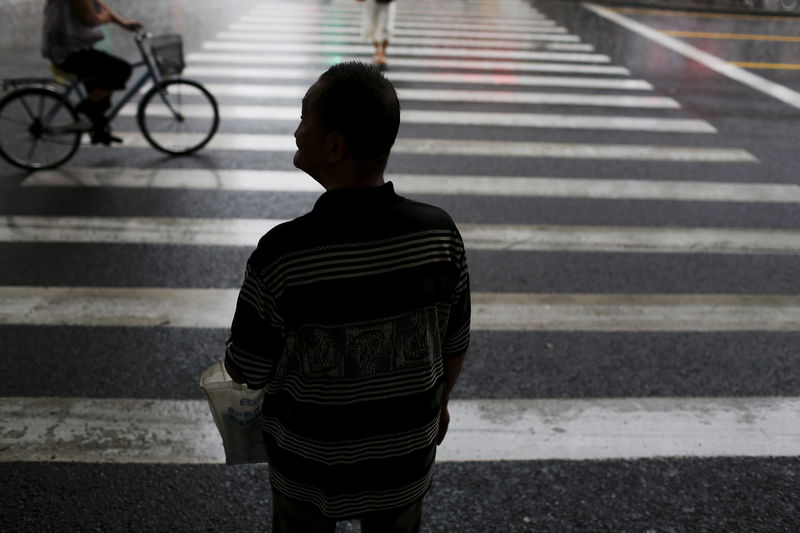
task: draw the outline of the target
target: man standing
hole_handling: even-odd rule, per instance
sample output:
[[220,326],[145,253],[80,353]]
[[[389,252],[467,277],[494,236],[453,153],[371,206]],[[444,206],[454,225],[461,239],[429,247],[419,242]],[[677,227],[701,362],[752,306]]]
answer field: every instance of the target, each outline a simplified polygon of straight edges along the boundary
[[268,231],[250,257],[226,348],[226,366],[233,379],[254,388],[266,387],[261,423],[268,452],[273,493],[273,532],[333,532],[338,519],[360,518],[364,533],[419,532],[423,496],[430,487],[436,447],[444,438],[449,422],[447,402],[462,365],[470,337],[470,300],[468,271],[461,237],[450,217],[443,210],[398,196],[382,176],[399,128],[400,110],[395,90],[375,66],[352,62],[331,66],[308,91],[303,100],[301,122],[294,135],[298,149],[293,163],[326,188],[310,213]]

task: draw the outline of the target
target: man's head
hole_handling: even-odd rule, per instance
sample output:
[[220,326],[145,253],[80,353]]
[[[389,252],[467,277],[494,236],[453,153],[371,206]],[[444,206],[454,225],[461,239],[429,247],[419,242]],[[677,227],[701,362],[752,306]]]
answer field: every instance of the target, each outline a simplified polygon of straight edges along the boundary
[[303,101],[303,114],[295,135],[298,150],[294,159],[294,165],[317,179],[326,174],[334,167],[345,161],[352,165],[359,175],[369,176],[382,173],[385,167],[399,128],[400,108],[396,93],[392,85],[376,67],[359,62],[349,62],[331,66],[308,91]]

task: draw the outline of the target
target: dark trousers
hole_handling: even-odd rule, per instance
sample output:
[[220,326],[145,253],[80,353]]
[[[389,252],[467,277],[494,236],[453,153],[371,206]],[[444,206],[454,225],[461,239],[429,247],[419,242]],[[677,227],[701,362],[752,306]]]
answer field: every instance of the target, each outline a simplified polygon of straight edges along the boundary
[[131,74],[132,68],[128,62],[122,59],[94,49],[88,49],[75,52],[69,55],[65,61],[57,66],[62,70],[76,75],[81,78],[91,78],[85,82],[86,91],[91,92],[95,87],[109,91],[122,90]]
[[[273,489],[273,512],[272,529],[273,533],[334,533],[336,526],[336,520],[322,515],[315,505],[290,498],[282,495]],[[403,508],[371,513],[360,517],[362,533],[418,533],[421,527],[422,499],[407,507]]]

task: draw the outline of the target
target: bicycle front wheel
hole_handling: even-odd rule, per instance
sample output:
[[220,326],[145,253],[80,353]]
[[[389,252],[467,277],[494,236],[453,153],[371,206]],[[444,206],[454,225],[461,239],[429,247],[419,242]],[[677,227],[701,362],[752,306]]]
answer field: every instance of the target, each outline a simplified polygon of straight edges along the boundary
[[11,92],[0,101],[0,156],[14,165],[31,170],[54,168],[68,160],[78,149],[82,133],[76,127],[78,120],[77,114],[69,103],[63,100],[62,94],[54,90],[41,87],[28,87]]
[[216,132],[219,122],[218,108],[215,98],[200,84],[191,80],[175,79],[161,82],[152,87],[145,95],[139,105],[137,113],[137,122],[142,133],[148,142],[156,149],[169,154],[180,155],[192,153],[204,147]]

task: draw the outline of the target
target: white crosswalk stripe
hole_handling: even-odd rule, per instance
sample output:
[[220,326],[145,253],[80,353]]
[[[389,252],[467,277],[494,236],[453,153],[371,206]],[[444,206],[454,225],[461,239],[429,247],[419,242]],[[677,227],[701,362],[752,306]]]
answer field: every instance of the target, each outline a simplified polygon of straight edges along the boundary
[[[392,72],[387,75],[391,82],[408,81],[435,83],[510,85],[527,86],[564,87],[627,90],[652,90],[652,86],[643,80],[627,79],[548,76],[534,76],[499,74],[454,73]],[[320,75],[319,69],[298,69],[280,68],[208,67],[196,66],[187,68],[186,75],[190,77],[210,77],[232,79],[244,78],[257,80],[264,79],[304,79],[313,80]]]
[[[352,14],[334,14],[309,12],[293,13],[282,10],[278,13],[266,13],[259,11],[254,11],[246,20],[256,22],[280,22],[285,20],[290,21],[302,19],[312,23],[323,20],[327,22],[356,22],[361,20],[360,11]],[[483,24],[486,20],[479,14],[472,15],[458,12],[404,13],[397,14],[396,20],[400,24],[427,21],[446,26],[453,23]],[[490,19],[498,28],[503,26],[518,27],[529,27],[533,21],[547,20],[542,16],[538,16],[527,14],[524,19],[517,18],[515,14],[507,13],[506,16],[494,16]]]
[[[458,227],[468,249],[507,251],[551,251],[641,253],[675,253],[800,254],[800,231],[792,230],[725,229],[713,228],[671,228],[523,225],[481,224],[459,223]],[[233,246],[254,247],[263,233],[286,220],[278,219],[225,219],[134,217],[45,217],[10,215],[0,222],[0,242],[62,242]]]
[[[553,34],[562,34],[567,33],[566,28],[552,25],[537,26],[533,35],[529,31],[514,33],[499,31],[462,30],[456,29],[444,30],[440,28],[436,29],[410,28],[397,28],[393,31],[393,35],[400,36],[425,37],[437,37],[444,38],[449,37],[479,39],[507,39],[513,42],[535,41],[538,34],[542,33]],[[279,24],[233,23],[229,26],[230,32],[223,32],[227,34],[238,35],[242,32],[258,32],[261,36],[265,31],[272,35],[281,36],[285,39],[287,35],[297,35],[297,28],[290,25]],[[332,35],[343,36],[361,35],[361,27],[357,24],[348,25],[338,24],[334,26],[319,25],[313,28],[313,35],[326,36]],[[577,36],[570,40],[577,41]]]
[[[510,37],[506,39],[481,37],[477,35],[472,38],[449,36],[440,36],[434,37],[417,35],[406,37],[393,37],[392,42],[397,45],[454,46],[497,48],[513,49],[517,48],[524,49],[532,45],[526,41],[575,42],[580,42],[576,35],[552,33],[527,33],[525,40]],[[220,32],[216,35],[218,40],[260,42],[287,42],[294,43],[321,42],[343,44],[360,44],[364,41],[358,36],[342,35],[321,33],[317,35],[297,35],[287,38],[287,36],[279,33],[265,33],[261,31],[241,31],[232,31]]]
[[[544,19],[528,20],[511,25],[502,25],[487,23],[483,21],[456,22],[452,20],[445,23],[420,19],[418,20],[399,20],[396,25],[396,31],[407,31],[409,35],[414,35],[415,30],[452,31],[472,31],[501,33],[511,35],[524,35],[531,32],[540,32],[545,31],[549,28],[559,28],[553,20]],[[294,31],[310,31],[323,30],[329,28],[355,29],[361,32],[361,22],[354,19],[350,20],[341,20],[319,19],[315,20],[311,17],[282,19],[278,20],[268,17],[250,16],[243,25],[270,28],[276,26]]]
[[[666,294],[582,294],[476,293],[472,294],[472,328],[476,331],[751,331],[800,331],[800,296],[778,295]],[[0,299],[4,304],[0,311],[0,325],[37,325],[194,328],[229,328],[239,289],[200,289],[0,286]]]
[[[676,109],[681,106],[673,98],[657,96],[586,94],[555,92],[522,92],[463,90],[417,89],[401,89],[397,91],[401,101],[416,101],[462,103],[513,104],[556,105],[591,107],[663,109]],[[206,88],[213,91],[215,95],[248,98],[280,98],[301,99],[308,88],[303,86],[276,85],[207,83]]]
[[[704,133],[716,133],[716,129],[706,121],[694,119],[675,119],[640,117],[625,117],[617,115],[587,115],[504,113],[404,110],[402,114],[402,122],[408,124],[432,124],[470,126],[491,126],[558,129],[587,129],[663,132]],[[297,124],[302,110],[298,107],[261,106],[253,105],[221,105],[219,109],[220,114],[228,119],[268,121],[288,121]],[[209,118],[213,115],[207,105],[186,104],[181,107],[181,112],[188,117]],[[150,116],[167,116],[172,112],[164,105],[157,105],[147,109]],[[136,117],[137,109],[133,104],[122,108],[120,116]]]
[[[438,462],[465,461],[632,459],[664,457],[765,456],[797,456],[800,449],[800,398],[631,398],[623,399],[557,400],[540,399],[480,400],[452,400],[450,406],[452,431],[437,453]],[[57,461],[103,463],[171,463],[175,464],[224,463],[224,454],[205,401],[65,398],[0,398],[0,461]]]
[[[531,72],[545,72],[583,74],[620,75],[625,76],[630,74],[629,70],[623,67],[612,65],[606,65],[567,63],[476,60],[424,58],[414,58],[392,57],[392,64],[396,66],[430,68],[473,70],[484,70],[506,72],[518,71]],[[198,52],[188,53],[186,58],[190,65],[195,62],[204,63],[282,65],[314,64],[327,65],[340,60],[345,61],[353,60],[366,61],[372,59],[365,55],[344,57],[340,56],[267,54],[237,54]]]
[[[701,182],[694,181],[634,179],[628,180],[534,177],[473,176],[391,174],[390,178],[402,194],[462,195],[561,198],[656,200],[703,202],[762,203],[800,203],[800,185],[788,184]],[[260,191],[307,192],[322,193],[322,187],[304,173],[297,171],[273,171],[230,169],[151,169],[129,168],[83,168],[77,167],[38,172],[23,180],[23,186],[51,186],[74,187],[198,189]]]
[[[405,56],[430,57],[452,57],[519,60],[547,60],[567,62],[598,63],[609,63],[610,59],[606,55],[589,53],[573,52],[556,52],[560,47],[567,46],[557,43],[551,43],[544,46],[545,51],[510,50],[470,48],[453,48],[398,46],[392,47],[392,53]],[[343,45],[323,43],[319,44],[301,43],[259,43],[228,41],[207,41],[202,48],[206,50],[215,50],[249,52],[307,52],[337,54],[373,54],[375,49],[369,45]]]
[[[526,158],[541,158],[607,160],[697,162],[732,163],[757,163],[758,159],[746,150],[737,148],[709,148],[686,146],[637,145],[631,144],[622,145],[604,144],[514,142],[399,138],[392,149],[394,154],[483,156],[500,156]],[[207,146],[211,149],[268,152],[296,152],[295,140],[291,135],[217,133]],[[188,133],[163,133],[159,136],[165,143],[179,145],[200,140],[201,134]],[[150,144],[137,132],[114,132],[122,139],[127,148],[147,148]]]

